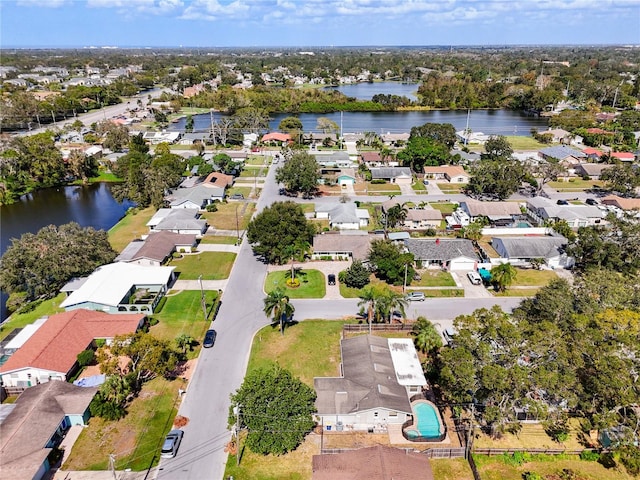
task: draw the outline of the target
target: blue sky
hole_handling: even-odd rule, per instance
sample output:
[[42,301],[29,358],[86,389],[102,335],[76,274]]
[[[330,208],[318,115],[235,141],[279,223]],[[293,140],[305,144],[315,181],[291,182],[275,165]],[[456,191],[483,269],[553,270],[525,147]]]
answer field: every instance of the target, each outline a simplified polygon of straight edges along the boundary
[[640,0],[0,0],[0,42],[1,46],[45,47],[119,46],[162,47],[187,46],[193,47],[278,46],[427,45],[596,44],[640,44]]

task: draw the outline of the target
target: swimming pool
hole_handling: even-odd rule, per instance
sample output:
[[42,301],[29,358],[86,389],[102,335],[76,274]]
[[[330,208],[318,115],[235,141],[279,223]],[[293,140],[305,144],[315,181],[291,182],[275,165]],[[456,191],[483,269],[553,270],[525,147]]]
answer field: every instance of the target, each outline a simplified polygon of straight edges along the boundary
[[413,403],[412,407],[414,414],[414,424],[405,431],[408,438],[414,438],[421,437],[431,439],[439,439],[444,431],[437,408],[431,402],[419,400]]

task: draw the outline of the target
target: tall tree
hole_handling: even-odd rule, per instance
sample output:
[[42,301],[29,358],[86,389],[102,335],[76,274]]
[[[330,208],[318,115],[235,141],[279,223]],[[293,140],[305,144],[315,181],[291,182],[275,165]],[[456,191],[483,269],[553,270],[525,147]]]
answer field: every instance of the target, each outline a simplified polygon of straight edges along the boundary
[[399,246],[388,240],[373,240],[371,243],[368,259],[373,268],[376,275],[380,279],[396,285],[402,285],[406,274],[406,279],[412,279],[416,273],[413,267],[414,259],[412,254],[403,252]]
[[284,335],[284,325],[292,316],[295,311],[295,307],[290,302],[289,298],[282,289],[275,289],[267,295],[267,296],[264,300],[264,313],[269,317],[273,318],[274,322],[278,324],[282,335]]
[[481,158],[487,160],[509,160],[513,154],[513,148],[505,137],[501,135],[492,135],[485,143],[484,148],[485,152],[481,154]]
[[427,123],[423,125],[411,128],[410,137],[422,137],[429,138],[436,142],[443,144],[450,150],[454,145],[456,141],[456,133],[455,128],[452,124],[446,123]]
[[496,286],[497,290],[501,291],[505,291],[507,287],[511,285],[515,279],[517,275],[517,270],[509,263],[505,263],[492,267],[491,272],[492,280]]
[[523,181],[526,177],[526,172],[524,167],[519,161],[507,160],[479,160],[471,170],[472,176],[466,189],[467,193],[473,196],[494,198],[500,200],[504,200],[517,191]]
[[312,197],[317,192],[318,182],[320,178],[319,167],[315,157],[305,152],[297,152],[287,159],[281,167],[276,172],[276,182],[283,183],[289,192],[301,193],[306,197]]
[[432,322],[429,321],[426,317],[420,316],[416,320],[412,328],[411,334],[414,338],[414,343],[417,350],[423,353],[433,352],[442,347],[442,339]]

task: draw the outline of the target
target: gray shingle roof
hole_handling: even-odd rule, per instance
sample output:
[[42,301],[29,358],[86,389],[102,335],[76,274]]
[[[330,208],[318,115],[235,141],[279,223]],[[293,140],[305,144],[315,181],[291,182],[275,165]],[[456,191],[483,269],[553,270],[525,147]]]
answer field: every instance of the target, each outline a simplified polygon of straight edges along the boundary
[[564,159],[567,157],[572,156],[576,158],[586,158],[587,156],[583,152],[563,145],[564,146],[556,146],[545,148],[540,150],[540,153],[547,157],[554,158],[560,160]]
[[371,168],[372,179],[390,179],[395,178],[401,175],[412,176],[410,168],[406,167],[381,167],[379,168]]
[[413,254],[416,260],[430,261],[434,260],[439,261],[448,261],[455,258],[462,257],[477,259],[478,257],[471,241],[466,239],[410,239],[405,241],[405,245],[409,252]]
[[350,252],[353,258],[362,260],[367,257],[370,247],[371,241],[375,239],[383,239],[384,235],[369,234],[365,232],[352,231],[359,234],[351,234],[352,232],[331,233],[329,232],[315,236],[313,240],[313,250],[317,253],[335,253]]
[[552,258],[557,256],[561,253],[560,251],[567,243],[567,239],[560,236],[555,237],[547,236],[545,237],[493,237],[492,244],[499,253],[506,253],[506,258],[515,258],[523,259],[538,258]]
[[314,378],[314,386],[317,394],[316,407],[319,414],[345,414],[377,408],[383,408],[411,414],[411,407],[405,388],[397,382],[393,363],[387,339],[368,335],[341,340],[343,377],[335,378]]

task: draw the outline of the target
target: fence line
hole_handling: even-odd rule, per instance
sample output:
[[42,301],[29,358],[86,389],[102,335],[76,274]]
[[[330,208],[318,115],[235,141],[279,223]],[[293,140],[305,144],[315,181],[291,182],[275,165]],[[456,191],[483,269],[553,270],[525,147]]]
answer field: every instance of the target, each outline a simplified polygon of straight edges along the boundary
[[413,324],[373,324],[370,326],[366,323],[361,324],[343,324],[343,331],[348,333],[353,332],[361,332],[365,331],[368,332],[369,330],[378,332],[383,331],[411,331],[413,327]]
[[597,449],[583,449],[579,450],[559,449],[538,449],[532,448],[528,449],[522,448],[474,448],[472,452],[475,454],[493,456],[491,455],[513,454],[518,452],[532,454],[563,455],[561,454],[574,455],[579,455],[585,451],[600,451]]

